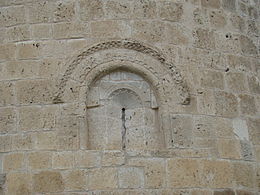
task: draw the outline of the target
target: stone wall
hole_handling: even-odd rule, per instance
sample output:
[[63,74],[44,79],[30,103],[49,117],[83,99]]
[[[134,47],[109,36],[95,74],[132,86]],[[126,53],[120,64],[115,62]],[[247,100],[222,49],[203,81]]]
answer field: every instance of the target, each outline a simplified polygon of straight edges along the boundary
[[[48,0],[0,0],[0,175],[0,195],[86,195],[138,195],[258,195],[260,190],[260,113],[259,12],[260,0]],[[118,111],[115,117],[106,114],[105,122],[98,118],[97,107],[105,105],[111,100],[116,102],[109,111]],[[124,101],[126,96],[127,105],[134,105],[134,111],[126,107],[118,106],[117,102]],[[106,123],[106,132],[93,136]],[[95,143],[101,143],[107,137],[105,147],[96,147]],[[129,137],[131,141],[138,140],[134,144],[123,146]],[[120,143],[114,147],[106,147],[112,143]],[[101,93],[108,94],[107,98],[101,98]],[[127,90],[122,97],[117,95]],[[99,81],[109,85],[104,87]],[[92,120],[90,112],[96,117]],[[119,71],[120,79],[116,76]]]

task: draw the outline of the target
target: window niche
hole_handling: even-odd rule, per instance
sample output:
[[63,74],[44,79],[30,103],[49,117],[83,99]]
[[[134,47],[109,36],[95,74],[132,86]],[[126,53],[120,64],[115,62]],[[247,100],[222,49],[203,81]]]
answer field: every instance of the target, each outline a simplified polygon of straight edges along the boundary
[[95,150],[156,150],[164,148],[164,136],[160,128],[158,113],[158,106],[154,92],[149,83],[140,76],[132,72],[120,71],[114,71],[98,79],[92,84],[87,96],[87,104],[88,142],[88,149]]

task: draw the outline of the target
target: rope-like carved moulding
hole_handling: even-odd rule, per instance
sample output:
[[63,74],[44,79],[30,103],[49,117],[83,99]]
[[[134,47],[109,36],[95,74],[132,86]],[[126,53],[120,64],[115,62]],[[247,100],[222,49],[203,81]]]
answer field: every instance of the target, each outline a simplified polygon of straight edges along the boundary
[[168,62],[161,52],[157,49],[152,48],[152,47],[138,41],[125,39],[120,40],[115,40],[99,43],[91,47],[87,48],[82,52],[67,63],[67,68],[60,81],[58,85],[58,89],[55,96],[54,95],[53,103],[57,104],[59,103],[63,103],[62,98],[65,90],[66,84],[73,72],[82,61],[88,57],[98,52],[111,49],[123,49],[136,51],[149,56],[157,60],[161,64],[169,69],[169,73],[170,73],[176,85],[178,90],[182,95],[182,100],[181,104],[186,105],[190,104],[190,96],[189,91],[187,85],[182,76],[177,68],[174,64]]

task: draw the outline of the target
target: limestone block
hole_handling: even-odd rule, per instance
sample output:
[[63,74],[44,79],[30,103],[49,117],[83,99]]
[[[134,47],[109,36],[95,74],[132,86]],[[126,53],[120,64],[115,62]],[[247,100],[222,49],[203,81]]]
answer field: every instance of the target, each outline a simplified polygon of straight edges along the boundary
[[0,8],[0,22],[1,26],[11,26],[19,24],[21,24],[25,23],[26,18],[25,15],[25,7],[23,6],[11,6],[9,7],[4,7]]
[[227,58],[228,63],[229,67],[230,67],[236,70],[241,71],[249,71],[253,68],[251,68],[251,64],[249,60],[250,59],[246,59],[248,58],[242,56],[228,55]]
[[234,163],[234,180],[236,183],[237,187],[241,187],[254,188],[255,186],[256,176],[254,168],[250,163],[244,163],[236,162],[238,163]]
[[99,0],[94,1],[94,2],[91,0],[81,0],[79,1],[80,13],[80,19],[84,21],[86,21],[96,19],[100,19],[104,17],[104,12],[103,3],[104,5],[103,1]]
[[206,190],[196,189],[191,191],[191,195],[213,195],[211,190]]
[[65,117],[59,118],[57,123],[58,133],[61,136],[68,136],[77,137],[79,133],[79,129],[80,125],[79,117],[75,116],[68,116],[70,117]]
[[118,188],[117,169],[115,168],[98,168],[96,169],[91,169],[88,174],[88,184],[87,188],[91,190],[100,190],[113,189]]
[[212,195],[235,195],[235,192],[232,190],[229,189],[225,190],[218,190],[214,191],[214,194]]
[[248,76],[248,80],[249,88],[251,93],[260,94],[260,81],[257,77],[253,76]]
[[46,58],[42,60],[41,61],[39,67],[39,76],[45,78],[50,78],[58,76],[59,72],[60,74],[62,61],[61,59],[53,58]]
[[193,143],[192,143],[195,148],[199,149],[203,149],[208,148],[214,150],[217,148],[216,144],[216,140],[212,138],[202,138],[198,137],[200,138],[193,138]]
[[55,192],[60,192],[64,190],[64,182],[60,172],[54,171],[42,171],[33,175],[33,186],[34,192],[38,193]]
[[229,139],[218,139],[217,141],[219,156],[220,158],[229,159],[241,159],[241,153],[240,151],[241,149],[239,140]]
[[[0,82],[0,106],[2,106],[13,105],[15,102],[14,85],[14,83],[12,82]],[[1,126],[0,128],[1,130]]]
[[32,38],[37,39],[50,39],[52,36],[52,31],[51,24],[33,24],[35,25],[31,25],[32,34]]
[[170,159],[168,160],[167,161],[167,174],[166,178],[167,182],[167,187],[183,188],[192,187],[196,187],[200,186],[201,179],[199,177],[199,164],[197,160],[191,159]]
[[152,158],[145,159],[141,158],[141,159],[136,158],[132,158],[127,161],[127,165],[131,166],[144,167],[144,182],[145,180],[144,186],[147,188],[160,188],[165,186],[165,178],[166,174],[165,169],[165,163],[164,159],[158,158]]
[[6,36],[8,41],[12,42],[13,41],[25,41],[30,39],[31,37],[30,30],[30,26],[24,25],[20,25],[22,26],[17,26],[8,28],[6,34],[7,32],[7,36]]
[[[254,156],[253,153],[252,145],[249,141],[243,140],[241,142],[240,140],[241,150],[241,154],[244,160],[252,160]],[[257,156],[257,155],[258,154],[254,155]]]
[[250,35],[254,35],[252,36],[259,34],[259,30],[258,30],[256,22],[253,20],[248,20],[247,23],[248,23],[247,26],[248,30],[247,28],[247,33]]
[[250,192],[252,191],[240,190],[236,190],[236,194],[239,195],[255,195],[258,193]]
[[257,109],[255,100],[253,96],[245,95],[245,94],[243,95],[239,95],[239,100],[241,113],[245,115],[255,115],[257,113]]
[[54,13],[54,21],[56,22],[67,21],[71,21],[75,19],[75,1],[59,1],[57,2],[56,3]]
[[202,114],[214,114],[216,111],[214,102],[215,102],[214,92],[211,90],[203,89],[199,89],[197,93],[198,93],[197,97],[198,105],[198,112]]
[[234,12],[236,11],[236,0],[222,0],[222,7],[226,10]]
[[243,120],[238,118],[233,120],[233,125],[234,133],[237,138],[241,140],[246,140],[248,141],[249,139],[248,128],[245,120]]
[[231,15],[229,19],[231,23],[231,26],[236,30],[240,32],[245,32],[246,30],[246,23],[244,18],[238,15],[234,14],[232,15]]
[[17,58],[20,59],[35,59],[39,57],[40,55],[40,43],[32,42],[28,42],[24,43],[19,43],[17,46]]
[[203,7],[212,8],[217,8],[215,9],[220,8],[220,0],[201,0],[201,4]]
[[121,167],[123,168],[119,168],[118,173],[119,184],[119,188],[142,188],[144,185],[144,173],[142,168],[130,167]]
[[223,29],[227,24],[226,17],[227,19],[227,17],[224,12],[220,10],[216,11],[214,11],[216,10],[212,11],[209,13],[210,21],[212,27],[218,29]]
[[53,21],[54,9],[55,7],[53,2],[47,1],[39,1],[41,2],[36,2],[32,4],[29,5],[27,11],[28,9],[29,17],[29,22],[32,23],[44,23]]
[[16,46],[15,44],[0,44],[0,51],[1,49],[0,56],[0,61],[13,60],[15,58],[15,54]]
[[28,154],[28,168],[32,170],[42,169],[46,169],[51,168],[52,164],[52,153],[50,152],[46,152],[36,151],[38,152],[33,152]]
[[179,3],[164,1],[162,1],[159,5],[159,15],[161,19],[164,19],[173,22],[179,22],[181,20],[183,13],[183,5]]
[[191,117],[187,116],[178,116],[172,115],[171,118],[171,129],[170,129],[172,137],[172,142],[173,146],[178,147],[189,147],[191,144],[192,125],[192,121]]
[[78,150],[79,148],[79,138],[77,135],[76,137],[72,136],[63,136],[59,135],[58,137],[57,135],[57,148],[60,150]]
[[57,39],[72,38],[78,38],[83,37],[87,34],[89,34],[89,30],[90,30],[88,25],[84,23],[58,23],[53,25],[53,37]]
[[113,38],[118,38],[123,36],[124,37],[129,37],[129,28],[125,23],[121,21],[111,20],[108,20],[104,21],[99,21],[91,22],[90,26],[92,35],[93,36],[96,38],[108,38],[106,37]]
[[39,70],[39,62],[37,61],[31,60],[27,60],[25,61],[11,61],[7,63],[6,64],[6,73],[8,77],[8,78],[13,79],[32,78],[34,78],[38,76]]
[[157,5],[155,1],[150,1],[146,0],[146,1],[141,0],[137,0],[131,3],[133,3],[133,17],[136,18],[155,18],[157,14]]
[[202,116],[204,117],[196,117],[194,118],[193,127],[193,135],[197,137],[201,137],[203,138],[210,137],[214,137],[215,134],[217,129],[215,125],[216,123],[216,119],[212,117],[206,116]]
[[31,134],[17,134],[13,136],[12,137],[12,146],[13,150],[29,150],[33,149],[33,141],[34,143],[33,135]]
[[224,88],[224,78],[223,73],[215,71],[202,71],[201,77],[200,81],[201,79],[201,85],[202,87],[206,87],[222,89]]
[[164,28],[165,28],[163,24],[160,22],[150,22],[144,21],[138,20],[140,21],[134,21],[133,26],[133,37],[138,38],[136,39],[144,40],[151,43],[152,42],[160,42],[163,40],[165,31]]
[[7,189],[7,194],[23,195],[27,195],[32,194],[31,184],[32,182],[32,178],[31,174],[27,173],[19,172],[15,172],[13,173],[9,173],[8,172],[6,181]]
[[86,188],[86,175],[85,170],[70,170],[72,171],[67,171],[64,173],[63,174],[65,189],[65,190],[72,191],[85,190]]
[[228,88],[232,91],[235,92],[241,93],[247,91],[246,82],[246,78],[244,74],[240,73],[234,73],[228,72],[225,76],[227,83]]
[[105,9],[106,11],[106,17],[114,19],[123,19],[130,18],[132,14],[132,2],[128,0],[108,0],[106,3]]
[[4,156],[3,170],[6,172],[18,170],[24,169],[24,165],[25,161],[24,158],[24,154],[22,153],[11,153],[13,154],[8,154]]
[[55,169],[68,169],[73,167],[74,165],[74,153],[72,152],[57,152],[52,155],[52,167]]
[[193,32],[193,36],[195,40],[194,44],[195,46],[196,47],[204,49],[214,49],[215,47],[215,41],[214,32],[207,29],[198,28]]
[[193,20],[196,24],[201,25],[205,25],[209,23],[208,12],[208,10],[204,8],[196,8],[193,12]]
[[112,166],[123,165],[125,162],[125,156],[123,152],[121,151],[104,151],[102,155],[102,162],[101,160],[102,166]]
[[238,102],[236,96],[233,95],[233,94],[225,92],[215,92],[216,110],[216,114],[221,116],[228,117],[234,117],[238,115]]
[[243,35],[242,34],[239,38],[240,43],[242,52],[243,53],[247,55],[256,55],[257,53],[257,48],[253,41],[249,38]]
[[28,106],[24,107],[20,107],[19,110],[19,114],[20,118],[19,125],[20,130],[25,131],[29,131],[43,129],[50,129],[54,128],[55,124],[55,118],[57,115],[58,107],[56,106],[42,106],[44,107],[36,106]]
[[237,54],[241,52],[241,47],[239,39],[239,35],[235,34],[227,33],[215,33],[216,49],[223,52],[228,52],[236,54],[237,52]]
[[17,117],[16,110],[13,108],[0,108],[0,134],[14,132],[16,131],[16,125]]
[[0,136],[0,152],[8,152],[12,150],[12,143],[11,136],[7,135],[8,136]]
[[97,167],[100,165],[101,161],[101,156],[99,152],[93,151],[77,151],[79,152],[75,153],[75,163],[76,167],[86,168]]
[[35,136],[36,136],[36,141],[35,145],[37,149],[57,149],[58,142],[57,137],[57,133],[55,132],[48,131],[50,132],[37,132]]
[[178,45],[186,45],[190,42],[189,37],[188,30],[183,27],[179,25],[173,24],[167,24],[165,28],[165,31],[167,39],[169,40],[168,43],[170,43]]
[[205,160],[201,160],[199,163],[201,170],[201,177],[202,185],[205,186],[212,188],[229,188],[233,187],[233,172],[231,164],[227,161],[223,161]]
[[17,101],[20,104],[24,104],[43,103],[48,103],[52,102],[53,96],[55,89],[54,81],[45,79],[47,80],[27,80],[19,81],[16,83]]
[[249,119],[247,122],[248,127],[249,131],[249,135],[250,139],[254,145],[259,145],[260,141],[260,133],[259,129],[260,125],[260,119]]

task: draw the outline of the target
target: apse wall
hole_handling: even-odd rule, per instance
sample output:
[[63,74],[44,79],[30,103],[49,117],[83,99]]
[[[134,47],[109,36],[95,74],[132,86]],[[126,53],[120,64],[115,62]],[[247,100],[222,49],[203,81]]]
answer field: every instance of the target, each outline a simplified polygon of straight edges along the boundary
[[260,190],[260,110],[259,13],[260,0],[56,0],[0,0],[0,195],[138,195],[258,195]]

